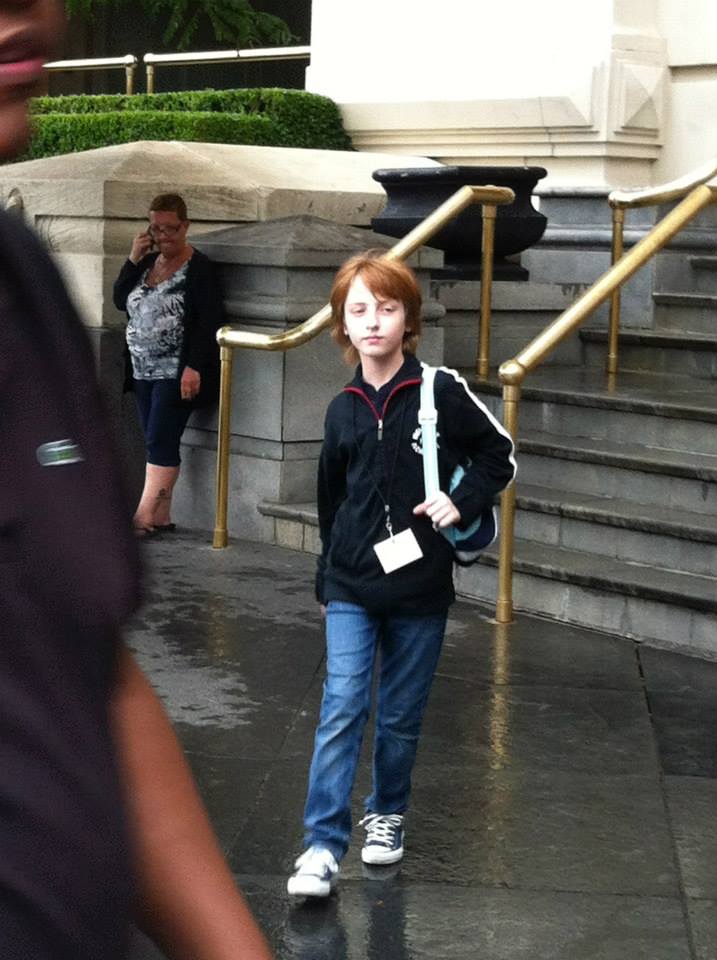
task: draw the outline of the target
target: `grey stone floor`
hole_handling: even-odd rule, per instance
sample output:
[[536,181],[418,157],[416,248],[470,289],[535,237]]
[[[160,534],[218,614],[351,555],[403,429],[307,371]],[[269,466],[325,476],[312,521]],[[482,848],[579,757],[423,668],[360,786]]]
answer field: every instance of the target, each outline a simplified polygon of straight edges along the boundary
[[[717,664],[640,647],[627,640],[524,617],[509,627],[496,627],[481,608],[461,602],[454,607],[424,727],[407,830],[407,854],[401,866],[370,872],[360,863],[358,835],[345,861],[337,894],[325,902],[291,904],[285,894],[285,880],[301,844],[301,811],[323,670],[322,630],[313,596],[313,557],[273,547],[234,541],[227,551],[213,551],[205,539],[179,533],[146,544],[148,599],[127,637],[170,712],[230,864],[281,960],[717,960]],[[157,960],[161,954],[139,934],[130,960]],[[368,757],[365,750],[356,793],[356,820],[368,785]]]

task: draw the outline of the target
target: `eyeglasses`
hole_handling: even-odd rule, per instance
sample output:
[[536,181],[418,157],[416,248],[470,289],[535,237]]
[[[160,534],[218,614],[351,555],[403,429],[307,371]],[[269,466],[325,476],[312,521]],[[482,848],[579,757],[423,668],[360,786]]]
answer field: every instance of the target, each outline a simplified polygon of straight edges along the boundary
[[174,225],[166,225],[164,226],[150,225],[147,232],[150,236],[154,237],[162,235],[169,236],[173,236],[182,228],[183,224]]

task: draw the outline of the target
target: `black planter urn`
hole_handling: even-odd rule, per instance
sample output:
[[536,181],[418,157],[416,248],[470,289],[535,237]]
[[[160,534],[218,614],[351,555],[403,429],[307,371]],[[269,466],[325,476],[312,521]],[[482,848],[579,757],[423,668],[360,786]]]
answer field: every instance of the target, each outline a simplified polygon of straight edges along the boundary
[[[383,186],[387,194],[387,204],[383,211],[372,220],[372,228],[380,233],[400,239],[461,187],[465,185],[489,185],[510,187],[515,193],[514,204],[498,206],[495,233],[494,279],[526,279],[529,273],[518,264],[505,259],[515,256],[539,241],[546,227],[547,218],[533,207],[531,197],[535,184],[548,173],[543,167],[522,166],[439,166],[422,168],[378,169],[372,177]],[[467,208],[430,240],[429,245],[444,251],[444,268],[431,273],[437,277],[464,279],[479,279],[481,270],[482,224],[481,205],[476,203]]]

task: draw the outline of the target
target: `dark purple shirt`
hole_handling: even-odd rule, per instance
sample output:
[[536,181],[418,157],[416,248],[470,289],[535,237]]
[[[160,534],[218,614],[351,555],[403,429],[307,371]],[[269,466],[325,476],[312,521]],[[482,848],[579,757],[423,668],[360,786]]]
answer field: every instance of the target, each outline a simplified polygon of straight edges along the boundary
[[55,271],[37,240],[5,215],[0,218],[0,250],[12,249],[16,262],[0,266],[0,957],[7,960],[118,960],[123,957],[132,890],[119,784],[110,736],[107,706],[113,683],[120,625],[138,601],[138,574],[125,497],[106,430],[89,345]]

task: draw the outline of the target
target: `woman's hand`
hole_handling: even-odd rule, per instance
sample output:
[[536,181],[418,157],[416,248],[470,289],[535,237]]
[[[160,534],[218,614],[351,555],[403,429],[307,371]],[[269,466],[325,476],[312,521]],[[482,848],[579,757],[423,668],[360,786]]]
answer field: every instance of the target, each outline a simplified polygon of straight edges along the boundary
[[201,383],[201,378],[199,372],[190,367],[186,366],[183,371],[180,382],[181,400],[193,400],[199,392]]
[[153,248],[153,242],[152,238],[146,230],[134,236],[129,256],[130,261],[135,265]]
[[462,516],[449,496],[440,490],[436,495],[427,499],[412,510],[415,515],[425,514],[432,521],[434,529],[443,528],[460,522]]

